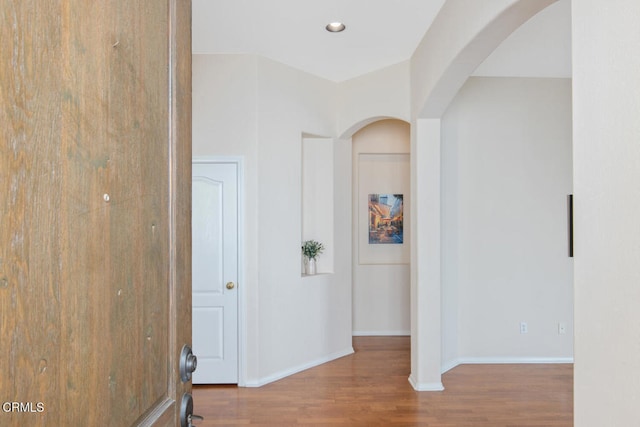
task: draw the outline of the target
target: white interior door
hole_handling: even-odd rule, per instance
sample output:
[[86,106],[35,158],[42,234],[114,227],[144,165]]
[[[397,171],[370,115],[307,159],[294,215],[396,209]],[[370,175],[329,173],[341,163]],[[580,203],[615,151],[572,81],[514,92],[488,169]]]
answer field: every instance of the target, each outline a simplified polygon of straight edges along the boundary
[[238,383],[238,199],[238,165],[234,163],[194,163],[193,168],[192,197],[192,241],[193,349],[198,358],[198,366],[193,376],[193,383],[202,384]]

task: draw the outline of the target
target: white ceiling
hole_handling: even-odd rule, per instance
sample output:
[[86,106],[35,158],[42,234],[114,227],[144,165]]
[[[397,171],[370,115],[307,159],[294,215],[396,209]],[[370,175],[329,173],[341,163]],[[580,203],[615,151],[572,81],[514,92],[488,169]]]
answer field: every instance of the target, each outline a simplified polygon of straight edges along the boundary
[[[409,59],[443,4],[444,0],[193,0],[193,54],[240,53],[258,54],[307,72],[337,82],[347,80]],[[570,0],[561,0],[539,14],[514,33],[478,70],[478,75],[520,75],[554,77],[570,77]],[[344,22],[348,29],[341,33],[329,33],[324,28],[326,24],[335,20]]]

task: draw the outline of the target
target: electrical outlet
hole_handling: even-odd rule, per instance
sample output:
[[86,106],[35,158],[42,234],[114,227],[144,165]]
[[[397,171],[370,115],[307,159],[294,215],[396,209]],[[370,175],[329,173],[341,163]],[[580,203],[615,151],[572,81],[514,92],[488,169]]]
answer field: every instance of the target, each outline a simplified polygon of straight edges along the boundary
[[528,326],[526,322],[521,322],[520,325],[520,332],[521,334],[525,334],[528,333]]
[[562,322],[558,323],[558,335],[559,333],[561,335],[566,334],[566,324]]

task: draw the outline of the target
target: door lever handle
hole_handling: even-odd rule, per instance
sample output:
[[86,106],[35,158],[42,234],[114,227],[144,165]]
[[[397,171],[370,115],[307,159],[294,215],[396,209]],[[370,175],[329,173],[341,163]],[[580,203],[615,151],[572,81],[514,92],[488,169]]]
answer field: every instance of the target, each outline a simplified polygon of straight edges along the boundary
[[194,420],[204,420],[204,417],[194,414],[192,414],[188,416],[188,426],[191,427],[195,426],[193,423]]

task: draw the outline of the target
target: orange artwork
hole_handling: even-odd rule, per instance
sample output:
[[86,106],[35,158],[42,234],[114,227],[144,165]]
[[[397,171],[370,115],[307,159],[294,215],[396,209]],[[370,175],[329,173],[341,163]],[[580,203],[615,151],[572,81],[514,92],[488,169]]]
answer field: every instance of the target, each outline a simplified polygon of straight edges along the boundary
[[403,244],[403,194],[369,194],[368,206],[369,218],[369,244]]

